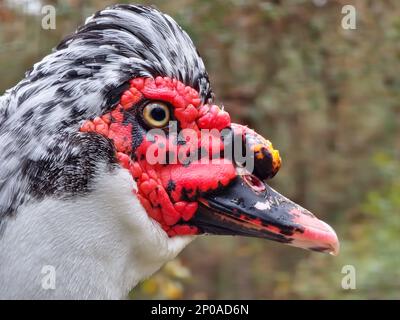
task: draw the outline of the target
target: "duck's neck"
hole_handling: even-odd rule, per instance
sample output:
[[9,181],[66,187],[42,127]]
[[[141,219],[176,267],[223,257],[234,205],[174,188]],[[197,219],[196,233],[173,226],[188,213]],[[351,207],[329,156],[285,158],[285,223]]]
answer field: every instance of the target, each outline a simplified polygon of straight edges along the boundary
[[166,262],[173,259],[194,237],[182,237],[168,238],[162,230],[146,213],[131,191],[135,184],[129,174],[121,169],[99,180],[94,191],[88,195],[69,200],[48,199],[21,207],[15,218],[9,220],[0,236],[0,298],[78,299],[118,299],[125,298],[130,290],[140,281],[155,272]]

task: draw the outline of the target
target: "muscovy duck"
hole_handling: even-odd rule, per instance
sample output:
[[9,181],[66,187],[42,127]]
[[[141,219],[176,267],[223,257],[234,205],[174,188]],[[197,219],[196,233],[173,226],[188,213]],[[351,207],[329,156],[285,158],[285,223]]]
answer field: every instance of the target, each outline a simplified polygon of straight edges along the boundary
[[[200,234],[240,235],[264,238],[299,247],[335,254],[339,251],[338,239],[333,229],[306,210],[281,195],[265,183],[277,173],[281,163],[279,153],[270,142],[247,127],[232,123],[227,112],[213,103],[214,97],[204,64],[189,37],[172,18],[151,7],[135,5],[114,5],[92,15],[82,27],[62,41],[53,52],[36,64],[16,86],[8,90],[0,99],[0,298],[79,299],[118,299],[126,297],[130,289],[143,279],[150,276]],[[245,164],[224,156],[229,145],[234,151],[236,138],[249,153]],[[44,288],[43,282],[45,266],[51,266],[54,273],[54,288]],[[252,170],[248,170],[247,163],[253,162]],[[228,134],[218,136],[223,130]]]

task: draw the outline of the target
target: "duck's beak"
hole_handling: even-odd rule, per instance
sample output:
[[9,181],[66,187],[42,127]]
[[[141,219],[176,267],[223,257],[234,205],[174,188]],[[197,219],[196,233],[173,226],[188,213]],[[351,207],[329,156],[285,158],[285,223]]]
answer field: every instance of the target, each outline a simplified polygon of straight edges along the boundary
[[240,174],[239,169],[237,176],[225,187],[207,194],[199,199],[200,206],[198,212],[190,222],[196,225],[203,233],[226,235],[238,235],[264,238],[315,251],[326,252],[336,256],[339,252],[339,243],[336,233],[329,225],[315,217],[312,213],[288,199],[270,187],[265,181],[275,174],[277,170],[272,170],[274,159],[280,164],[279,154],[275,152],[269,142],[253,131],[237,125],[233,129],[241,134],[251,149],[261,150],[266,157],[255,157],[255,167],[252,174]]
[[[336,256],[339,252],[339,242],[335,231],[326,223],[318,219],[310,212],[285,197],[267,185],[258,180],[255,176],[238,176],[229,186],[220,191],[215,192],[200,200],[201,205],[198,212],[191,222],[206,233],[224,235],[237,235],[264,238],[294,246],[320,252],[326,252]],[[257,189],[252,188],[255,182]]]

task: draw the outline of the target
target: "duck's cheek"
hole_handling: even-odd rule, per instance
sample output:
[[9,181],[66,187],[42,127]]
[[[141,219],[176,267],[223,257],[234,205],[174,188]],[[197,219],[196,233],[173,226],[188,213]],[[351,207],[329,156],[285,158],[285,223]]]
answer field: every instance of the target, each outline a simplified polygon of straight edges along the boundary
[[[218,161],[208,161],[204,163],[202,159],[183,164],[177,159],[166,157],[164,153],[172,151],[166,147],[172,145],[166,136],[160,135],[151,138],[145,137],[140,146],[135,150],[134,160],[128,161],[128,167],[138,186],[137,196],[150,216],[159,223],[169,236],[195,234],[200,233],[197,227],[190,225],[190,221],[196,213],[198,208],[197,198],[201,195],[227,185],[235,178],[236,172],[233,163],[223,158]],[[180,152],[175,150],[175,154]]]
[[101,116],[102,117],[97,117],[92,120],[88,120],[83,123],[80,128],[80,132],[87,133],[95,133],[101,135],[110,140],[113,144],[117,153],[123,153],[129,156],[132,152],[133,144],[132,133],[134,128],[134,124],[126,120],[126,116],[124,113],[124,108],[120,103],[114,110]]

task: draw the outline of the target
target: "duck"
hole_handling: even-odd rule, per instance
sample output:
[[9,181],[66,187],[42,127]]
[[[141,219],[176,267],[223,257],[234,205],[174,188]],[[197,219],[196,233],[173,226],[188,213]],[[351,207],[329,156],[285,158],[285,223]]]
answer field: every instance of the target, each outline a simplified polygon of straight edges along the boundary
[[122,4],[109,6],[89,17],[82,26],[66,38],[49,54],[27,71],[24,78],[0,98],[0,299],[125,299],[131,289],[173,259],[191,242],[202,235],[217,235],[254,237],[315,251],[338,255],[340,243],[334,230],[307,210],[282,195],[267,184],[281,167],[281,157],[270,141],[248,127],[231,122],[230,114],[216,101],[204,63],[188,34],[169,16],[150,6]]

